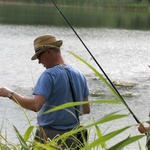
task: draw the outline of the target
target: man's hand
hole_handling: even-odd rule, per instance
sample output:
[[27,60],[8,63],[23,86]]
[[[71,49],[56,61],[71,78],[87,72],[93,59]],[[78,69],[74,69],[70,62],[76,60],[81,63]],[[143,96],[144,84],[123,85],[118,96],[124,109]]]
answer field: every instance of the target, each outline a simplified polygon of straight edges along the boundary
[[8,97],[8,93],[13,91],[11,91],[11,90],[5,87],[1,87],[0,90],[0,96],[4,97]]
[[141,133],[145,133],[150,131],[150,127],[149,124],[143,125],[145,124],[140,123],[138,127],[138,131]]

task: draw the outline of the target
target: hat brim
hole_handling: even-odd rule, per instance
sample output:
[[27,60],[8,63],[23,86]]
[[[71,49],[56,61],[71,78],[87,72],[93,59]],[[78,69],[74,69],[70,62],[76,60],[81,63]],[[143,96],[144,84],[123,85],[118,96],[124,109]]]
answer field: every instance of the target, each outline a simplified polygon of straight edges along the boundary
[[57,41],[54,43],[50,45],[46,45],[42,46],[41,47],[40,51],[39,49],[38,52],[35,53],[31,58],[31,60],[36,60],[40,54],[41,53],[50,48],[58,48],[62,46],[63,42],[64,41],[60,40],[58,41]]

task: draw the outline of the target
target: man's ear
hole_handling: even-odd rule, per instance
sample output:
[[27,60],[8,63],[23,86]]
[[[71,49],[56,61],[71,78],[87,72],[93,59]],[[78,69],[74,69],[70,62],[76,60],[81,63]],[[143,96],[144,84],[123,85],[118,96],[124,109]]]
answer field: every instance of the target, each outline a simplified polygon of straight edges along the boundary
[[50,54],[51,52],[50,48],[49,50],[48,48],[47,53]]
[[47,52],[47,54],[53,56],[54,55],[54,51],[52,49],[48,49]]

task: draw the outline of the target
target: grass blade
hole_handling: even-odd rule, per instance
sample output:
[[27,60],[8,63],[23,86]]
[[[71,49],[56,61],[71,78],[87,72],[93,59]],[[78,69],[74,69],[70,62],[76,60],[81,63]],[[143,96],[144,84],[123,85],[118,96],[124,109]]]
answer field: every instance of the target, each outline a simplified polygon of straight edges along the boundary
[[130,136],[120,142],[108,149],[109,150],[121,149],[130,144],[144,137],[146,135],[139,135],[131,137]]
[[[126,126],[126,127],[119,129],[115,131],[110,132],[110,133],[103,136],[99,138],[93,142],[89,145],[89,148],[94,148],[94,147],[99,145],[111,139],[119,134],[123,132],[132,126]],[[115,150],[117,149],[112,149]]]
[[13,126],[18,138],[18,140],[19,140],[21,145],[24,150],[29,150],[29,148],[25,141],[22,137],[19,132],[15,126]]
[[44,114],[56,111],[66,108],[76,106],[86,104],[87,104],[91,103],[89,104],[94,103],[102,103],[115,104],[119,104],[121,103],[114,101],[116,100],[94,100],[96,101],[93,100],[91,101],[87,101],[83,102],[85,101],[79,102],[71,102],[64,104],[61,105],[53,108],[49,110],[44,112]]
[[24,141],[27,142],[28,141],[31,134],[33,132],[34,126],[30,126],[26,131],[24,135]]

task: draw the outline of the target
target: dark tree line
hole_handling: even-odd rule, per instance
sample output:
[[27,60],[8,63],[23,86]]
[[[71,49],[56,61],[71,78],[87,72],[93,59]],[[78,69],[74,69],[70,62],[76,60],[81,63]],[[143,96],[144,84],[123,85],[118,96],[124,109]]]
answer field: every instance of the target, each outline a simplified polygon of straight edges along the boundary
[[[112,1],[113,0],[54,0],[56,3],[64,5],[75,5],[79,4],[79,5],[85,4],[89,5],[88,4],[90,5],[95,4],[101,4],[106,3],[110,4],[108,3],[112,4]],[[19,2],[34,3],[42,4],[47,3],[51,3],[51,0],[0,0],[0,1],[7,2]],[[139,4],[143,2],[148,3],[150,3],[150,0],[131,0],[130,3],[135,3]],[[127,1],[125,0],[114,0],[113,3],[117,3],[116,4],[119,2],[120,3],[124,3]]]

